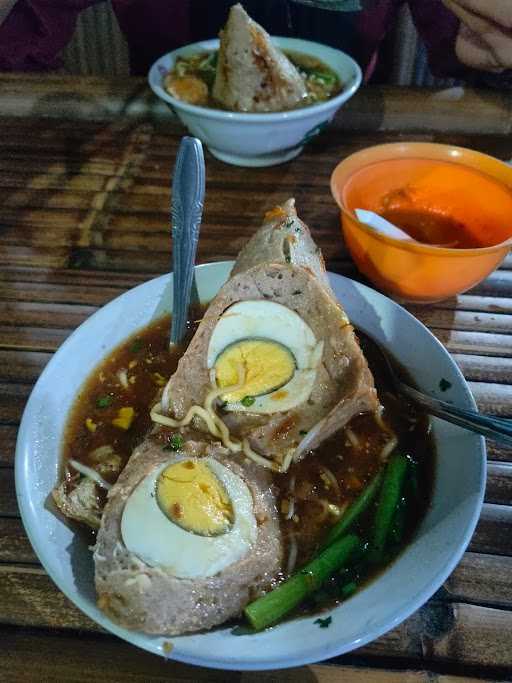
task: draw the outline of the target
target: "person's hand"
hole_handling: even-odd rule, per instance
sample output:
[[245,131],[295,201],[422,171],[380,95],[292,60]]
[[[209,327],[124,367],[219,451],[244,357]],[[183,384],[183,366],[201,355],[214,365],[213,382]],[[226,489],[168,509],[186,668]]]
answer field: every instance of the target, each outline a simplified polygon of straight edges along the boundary
[[476,69],[498,73],[512,68],[512,0],[441,0],[460,19],[461,24],[457,37],[455,47],[457,58],[465,65]]

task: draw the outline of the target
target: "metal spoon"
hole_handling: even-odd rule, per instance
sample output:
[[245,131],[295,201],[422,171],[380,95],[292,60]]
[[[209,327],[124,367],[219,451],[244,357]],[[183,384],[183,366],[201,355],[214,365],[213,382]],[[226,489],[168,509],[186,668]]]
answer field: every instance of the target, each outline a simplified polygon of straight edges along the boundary
[[482,415],[474,411],[458,408],[450,404],[423,393],[410,386],[399,378],[387,353],[374,339],[364,332],[357,330],[357,335],[363,339],[365,343],[373,349],[386,368],[391,379],[395,391],[421,407],[430,414],[499,442],[512,446],[512,420],[498,417]]
[[176,159],[172,187],[171,220],[172,226],[173,256],[173,309],[170,340],[171,345],[182,341],[186,328],[194,271],[194,266],[200,229],[205,189],[205,170],[203,150],[199,139],[187,136],[182,138]]

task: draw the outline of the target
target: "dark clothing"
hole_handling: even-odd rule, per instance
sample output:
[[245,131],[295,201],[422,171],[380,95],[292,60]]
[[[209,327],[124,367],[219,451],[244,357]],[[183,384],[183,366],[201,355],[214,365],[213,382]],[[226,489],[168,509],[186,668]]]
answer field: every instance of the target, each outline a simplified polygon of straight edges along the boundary
[[[305,38],[331,45],[352,55],[369,76],[373,68],[379,45],[395,20],[397,12],[405,0],[363,0],[363,10],[352,12],[336,12],[299,4],[289,0],[244,0],[243,4],[250,16],[272,34]],[[226,20],[229,8],[235,0],[112,0],[112,5],[120,26],[128,41],[132,73],[142,75],[159,56],[187,43],[215,37]],[[45,70],[59,68],[59,54],[72,37],[78,14],[87,7],[102,0],[19,0],[0,27],[0,70]],[[459,23],[439,0],[408,0],[415,23],[427,47],[431,68],[437,75],[452,76],[464,75],[464,70],[455,57],[454,45]]]

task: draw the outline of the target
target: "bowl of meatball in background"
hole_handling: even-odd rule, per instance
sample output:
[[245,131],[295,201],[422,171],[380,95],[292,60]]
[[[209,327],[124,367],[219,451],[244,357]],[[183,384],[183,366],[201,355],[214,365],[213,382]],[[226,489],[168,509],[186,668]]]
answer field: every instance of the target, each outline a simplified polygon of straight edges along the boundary
[[168,104],[190,133],[200,139],[208,148],[212,155],[224,162],[240,166],[257,167],[276,165],[290,160],[299,155],[307,142],[321,131],[332,119],[339,108],[352,97],[361,84],[362,74],[358,65],[353,59],[343,52],[315,42],[293,38],[273,37],[272,44],[288,54],[297,55],[311,64],[321,63],[337,76],[341,88],[329,99],[312,103],[300,102],[296,108],[279,111],[232,111],[215,106],[214,102],[204,98],[205,93],[201,86],[191,88],[191,99],[203,103],[193,104],[177,97],[178,91],[173,96],[166,87],[166,80],[180,58],[189,58],[195,55],[203,55],[205,60],[213,60],[220,46],[219,38],[191,44],[164,55],[155,62],[148,73],[149,84],[154,93]]

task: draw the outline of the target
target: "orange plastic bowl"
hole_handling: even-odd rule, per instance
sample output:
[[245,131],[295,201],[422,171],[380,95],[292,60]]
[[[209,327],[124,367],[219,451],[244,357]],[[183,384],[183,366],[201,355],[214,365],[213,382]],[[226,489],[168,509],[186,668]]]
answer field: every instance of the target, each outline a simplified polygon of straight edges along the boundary
[[[362,150],[348,157],[336,167],[331,177],[331,191],[341,210],[341,218],[345,242],[359,270],[379,288],[405,301],[427,303],[441,300],[468,290],[489,275],[507,255],[512,235],[512,168],[495,158],[468,149],[440,144],[411,142],[380,145]],[[377,233],[356,219],[354,211],[357,207],[378,212],[383,197],[411,182],[423,184],[423,190],[432,194],[431,201],[442,206],[442,210],[466,225],[482,245],[477,248],[448,248],[394,239]],[[441,169],[447,165],[439,162],[452,162],[453,173],[448,175]]]

